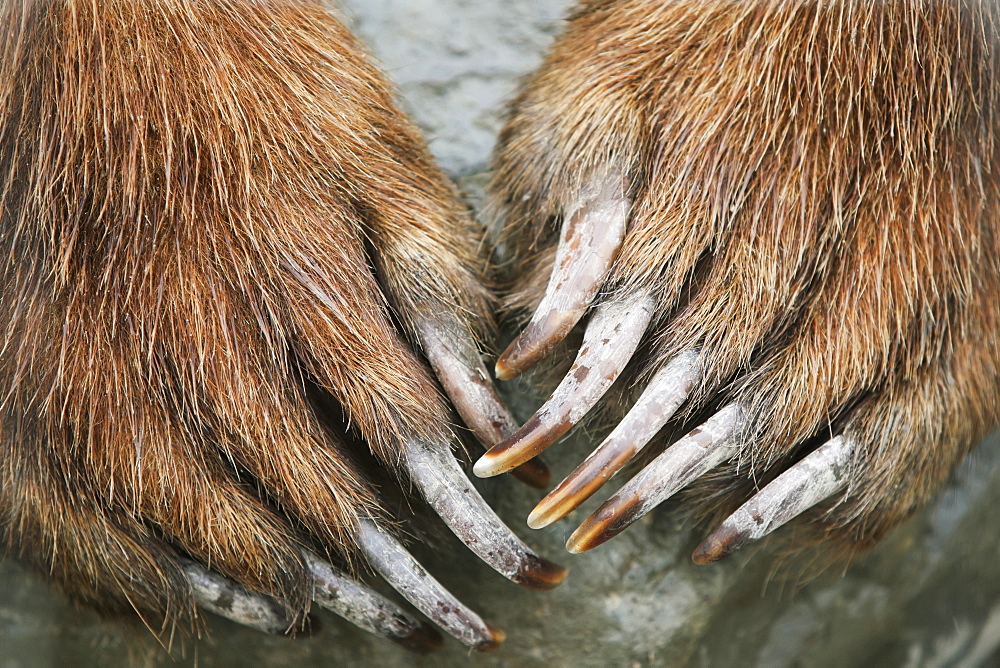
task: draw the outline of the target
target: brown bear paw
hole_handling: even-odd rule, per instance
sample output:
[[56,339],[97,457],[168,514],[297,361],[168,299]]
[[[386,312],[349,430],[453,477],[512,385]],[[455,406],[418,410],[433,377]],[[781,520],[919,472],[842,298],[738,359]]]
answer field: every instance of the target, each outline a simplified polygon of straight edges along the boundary
[[[158,634],[195,619],[197,605],[261,629],[279,633],[300,627],[313,600],[367,629],[420,649],[433,646],[436,633],[329,563],[367,564],[447,632],[480,650],[495,647],[503,636],[441,587],[392,536],[397,518],[360,460],[367,454],[418,491],[464,543],[499,573],[528,587],[549,588],[562,580],[564,569],[534,554],[489,510],[456,461],[452,413],[437,380],[471,429],[491,445],[517,427],[492,388],[476,342],[489,334],[490,299],[480,280],[479,234],[415,131],[394,105],[390,90],[353,38],[328,11],[311,2],[60,2],[5,3],[0,14],[0,235],[5,261],[0,273],[0,388],[3,394],[0,511],[9,550],[45,573],[74,599],[112,613],[135,611]],[[520,474],[535,486],[547,483],[545,468],[532,462]]]
[[496,364],[499,379],[513,378],[553,353],[578,322],[588,321],[575,362],[543,406],[514,434],[490,450],[473,468],[481,477],[502,473],[545,450],[593,409],[635,404],[594,452],[533,510],[528,524],[542,527],[567,515],[652,442],[673,443],[576,529],[567,547],[577,553],[612,538],[665,499],[685,489],[684,501],[700,514],[726,520],[695,552],[696,562],[712,562],[801,515],[812,536],[840,539],[847,548],[872,543],[930,498],[968,449],[997,422],[1000,385],[1000,270],[1000,11],[994,3],[932,2],[847,3],[596,0],[581,3],[545,62],[515,100],[495,158],[491,203],[510,270],[509,306],[531,319]]

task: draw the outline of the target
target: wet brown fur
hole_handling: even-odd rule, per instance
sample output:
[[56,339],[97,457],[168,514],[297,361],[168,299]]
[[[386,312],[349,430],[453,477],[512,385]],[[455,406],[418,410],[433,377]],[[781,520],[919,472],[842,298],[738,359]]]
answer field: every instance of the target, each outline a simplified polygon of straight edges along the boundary
[[1000,268],[1000,8],[994,3],[953,0],[876,2],[594,0],[580,3],[544,64],[516,97],[496,152],[489,213],[499,228],[512,279],[507,304],[512,313],[526,315],[538,303],[550,272],[558,222],[584,183],[619,168],[626,174],[632,202],[628,231],[602,299],[647,289],[657,296],[660,317],[647,337],[646,365],[618,384],[640,389],[651,371],[683,349],[700,348],[707,353],[706,377],[686,415],[737,399],[749,410],[739,458],[695,485],[684,501],[703,516],[729,511],[798,458],[809,439],[843,431],[859,442],[848,492],[810,515],[822,537],[868,546],[926,502],[968,450],[1000,419]]
[[476,228],[428,154],[415,128],[396,110],[389,87],[345,28],[316,2],[223,0],[3,0],[0,4],[0,310],[0,519],[10,550],[42,571],[72,598],[108,612],[137,611],[157,633],[195,616],[190,590],[176,559],[183,553],[301,613],[309,606],[310,582],[297,549],[302,542],[344,562],[354,559],[354,525],[360,517],[383,517],[376,493],[308,395],[317,390],[339,401],[345,419],[387,467],[397,466],[405,438],[451,441],[449,411],[428,369],[406,343],[415,340],[415,318],[444,316],[480,332],[489,329],[490,303],[477,274],[481,269]]

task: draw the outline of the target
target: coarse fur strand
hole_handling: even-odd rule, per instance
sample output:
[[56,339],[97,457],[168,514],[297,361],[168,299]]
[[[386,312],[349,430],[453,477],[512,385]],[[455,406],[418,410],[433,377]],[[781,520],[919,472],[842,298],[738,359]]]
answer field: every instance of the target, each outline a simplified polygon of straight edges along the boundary
[[748,414],[737,457],[691,487],[680,502],[701,516],[722,517],[808,451],[815,441],[843,431],[861,444],[851,464],[849,489],[807,515],[809,535],[848,550],[872,544],[928,500],[962,458],[1000,419],[1000,269],[1000,10],[996,3],[954,0],[858,2],[592,0],[579,3],[541,69],[529,78],[513,103],[495,155],[488,215],[498,230],[508,279],[507,312],[521,318],[539,303],[552,266],[559,221],[588,183],[618,169],[632,202],[625,239],[599,301],[650,290],[658,310],[639,357],[600,416],[615,423],[654,370],[683,350],[702,349],[706,374],[683,413],[689,429],[707,409],[738,401]]
[[191,592],[176,559],[185,554],[253,589],[274,596],[295,616],[307,611],[312,588],[298,548],[304,543],[343,563],[355,560],[354,528],[360,518],[389,519],[346,445],[310,398],[317,393],[335,398],[351,428],[389,469],[397,466],[407,438],[450,443],[451,413],[424,362],[406,344],[415,340],[415,319],[446,310],[473,332],[490,332],[491,308],[481,281],[478,230],[431,159],[417,132],[394,106],[391,90],[347,30],[319,2],[221,0],[5,0],[0,3],[0,309],[0,519],[10,551],[48,575],[69,597],[109,613],[136,610],[156,633],[195,619]]

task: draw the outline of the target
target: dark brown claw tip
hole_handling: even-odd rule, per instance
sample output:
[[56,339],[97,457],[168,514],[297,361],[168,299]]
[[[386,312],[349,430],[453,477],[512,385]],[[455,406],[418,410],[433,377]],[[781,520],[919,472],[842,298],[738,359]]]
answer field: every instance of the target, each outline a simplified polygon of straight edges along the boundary
[[[447,394],[458,412],[479,441],[488,448],[501,441],[517,429],[517,424],[497,392],[486,370],[475,342],[459,323],[445,319],[439,321],[426,319],[419,322],[418,327],[424,351]],[[534,488],[545,489],[551,482],[551,473],[541,461],[526,462],[512,472],[516,478]]]
[[561,585],[569,571],[560,565],[538,556],[533,557],[513,579],[517,583],[527,588],[537,590],[549,590]]
[[566,545],[568,551],[575,554],[590,550],[604,543],[618,535],[644,514],[643,508],[640,500],[635,498],[624,501],[614,497],[606,503],[593,514],[585,520],[569,538]]
[[669,448],[641,471],[614,496],[606,502],[576,530],[567,543],[567,550],[576,553],[591,549],[616,536],[667,498],[713,467],[733,456],[737,449],[732,446],[742,422],[743,411],[737,404],[730,404]]
[[744,546],[762,538],[814,506],[846,488],[855,445],[852,439],[842,435],[831,439],[773,480],[732,514],[696,548],[691,558],[698,564],[708,564],[718,562]]
[[722,526],[701,542],[692,554],[692,561],[699,565],[707,565],[719,562],[743,546],[746,542],[740,532],[729,527]]
[[534,457],[565,434],[596,405],[622,372],[638,346],[652,317],[655,301],[649,294],[639,293],[626,298],[602,304],[595,309],[587,326],[581,346],[573,366],[546,402],[521,428],[488,451],[474,466],[474,473],[480,477],[489,477],[508,471]]
[[513,379],[532,368],[552,351],[568,334],[579,319],[579,314],[551,311],[540,321],[531,325],[515,339],[499,357],[495,366],[495,373],[497,378],[504,381]]
[[474,649],[481,652],[489,652],[497,650],[504,642],[506,638],[505,632],[499,629],[489,625],[487,625],[489,631],[492,637],[491,640],[482,642],[476,645]]
[[420,626],[413,629],[411,633],[405,636],[392,638],[394,642],[408,650],[418,654],[428,654],[441,648],[443,644],[443,638],[437,630],[425,624],[421,624]]
[[[488,450],[473,466],[473,473],[480,478],[492,477],[509,471],[520,481],[535,489],[544,490],[548,488],[552,479],[551,472],[546,464],[536,457],[523,462],[514,467],[507,463],[506,456],[515,446],[533,448],[540,452],[553,442],[573,425],[568,426],[563,432],[548,440],[545,432],[537,420],[533,419],[512,435]],[[534,429],[536,434],[527,433]]]
[[523,465],[523,461],[535,456],[557,440],[572,428],[573,423],[568,420],[564,420],[553,426],[547,426],[536,416],[531,417],[526,423],[513,434],[489,450],[474,464],[473,471],[477,477],[491,477],[510,471],[515,464]]
[[[597,475],[584,480],[582,476],[565,479],[559,487],[540,501],[528,516],[527,523],[531,529],[541,529],[564,517],[586,500],[605,483],[607,478],[602,475]],[[576,470],[582,470],[583,466]]]
[[586,185],[566,210],[554,264],[545,293],[528,325],[496,362],[496,375],[500,380],[510,380],[531,368],[561,342],[583,316],[602,286],[624,237],[629,205],[625,192],[625,180],[620,170],[614,168]]
[[656,374],[628,414],[590,456],[564,479],[557,488],[540,501],[527,518],[529,527],[539,529],[561,519],[578,507],[624,467],[661,429],[683,403],[700,378],[699,352],[692,350],[678,355]]
[[552,474],[546,464],[539,459],[535,458],[520,465],[511,472],[513,476],[521,482],[535,489],[542,490],[548,489],[551,484],[552,478]]

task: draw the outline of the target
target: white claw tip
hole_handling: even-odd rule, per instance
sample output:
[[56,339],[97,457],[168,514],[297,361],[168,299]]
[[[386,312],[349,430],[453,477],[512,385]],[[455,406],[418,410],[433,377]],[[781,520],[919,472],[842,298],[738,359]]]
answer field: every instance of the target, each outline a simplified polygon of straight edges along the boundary
[[548,518],[536,508],[529,515],[527,519],[527,524],[530,529],[541,529],[549,526],[552,522],[552,520]]
[[486,478],[493,477],[502,473],[503,471],[499,469],[493,458],[486,454],[476,461],[473,467],[473,473],[480,478]]

